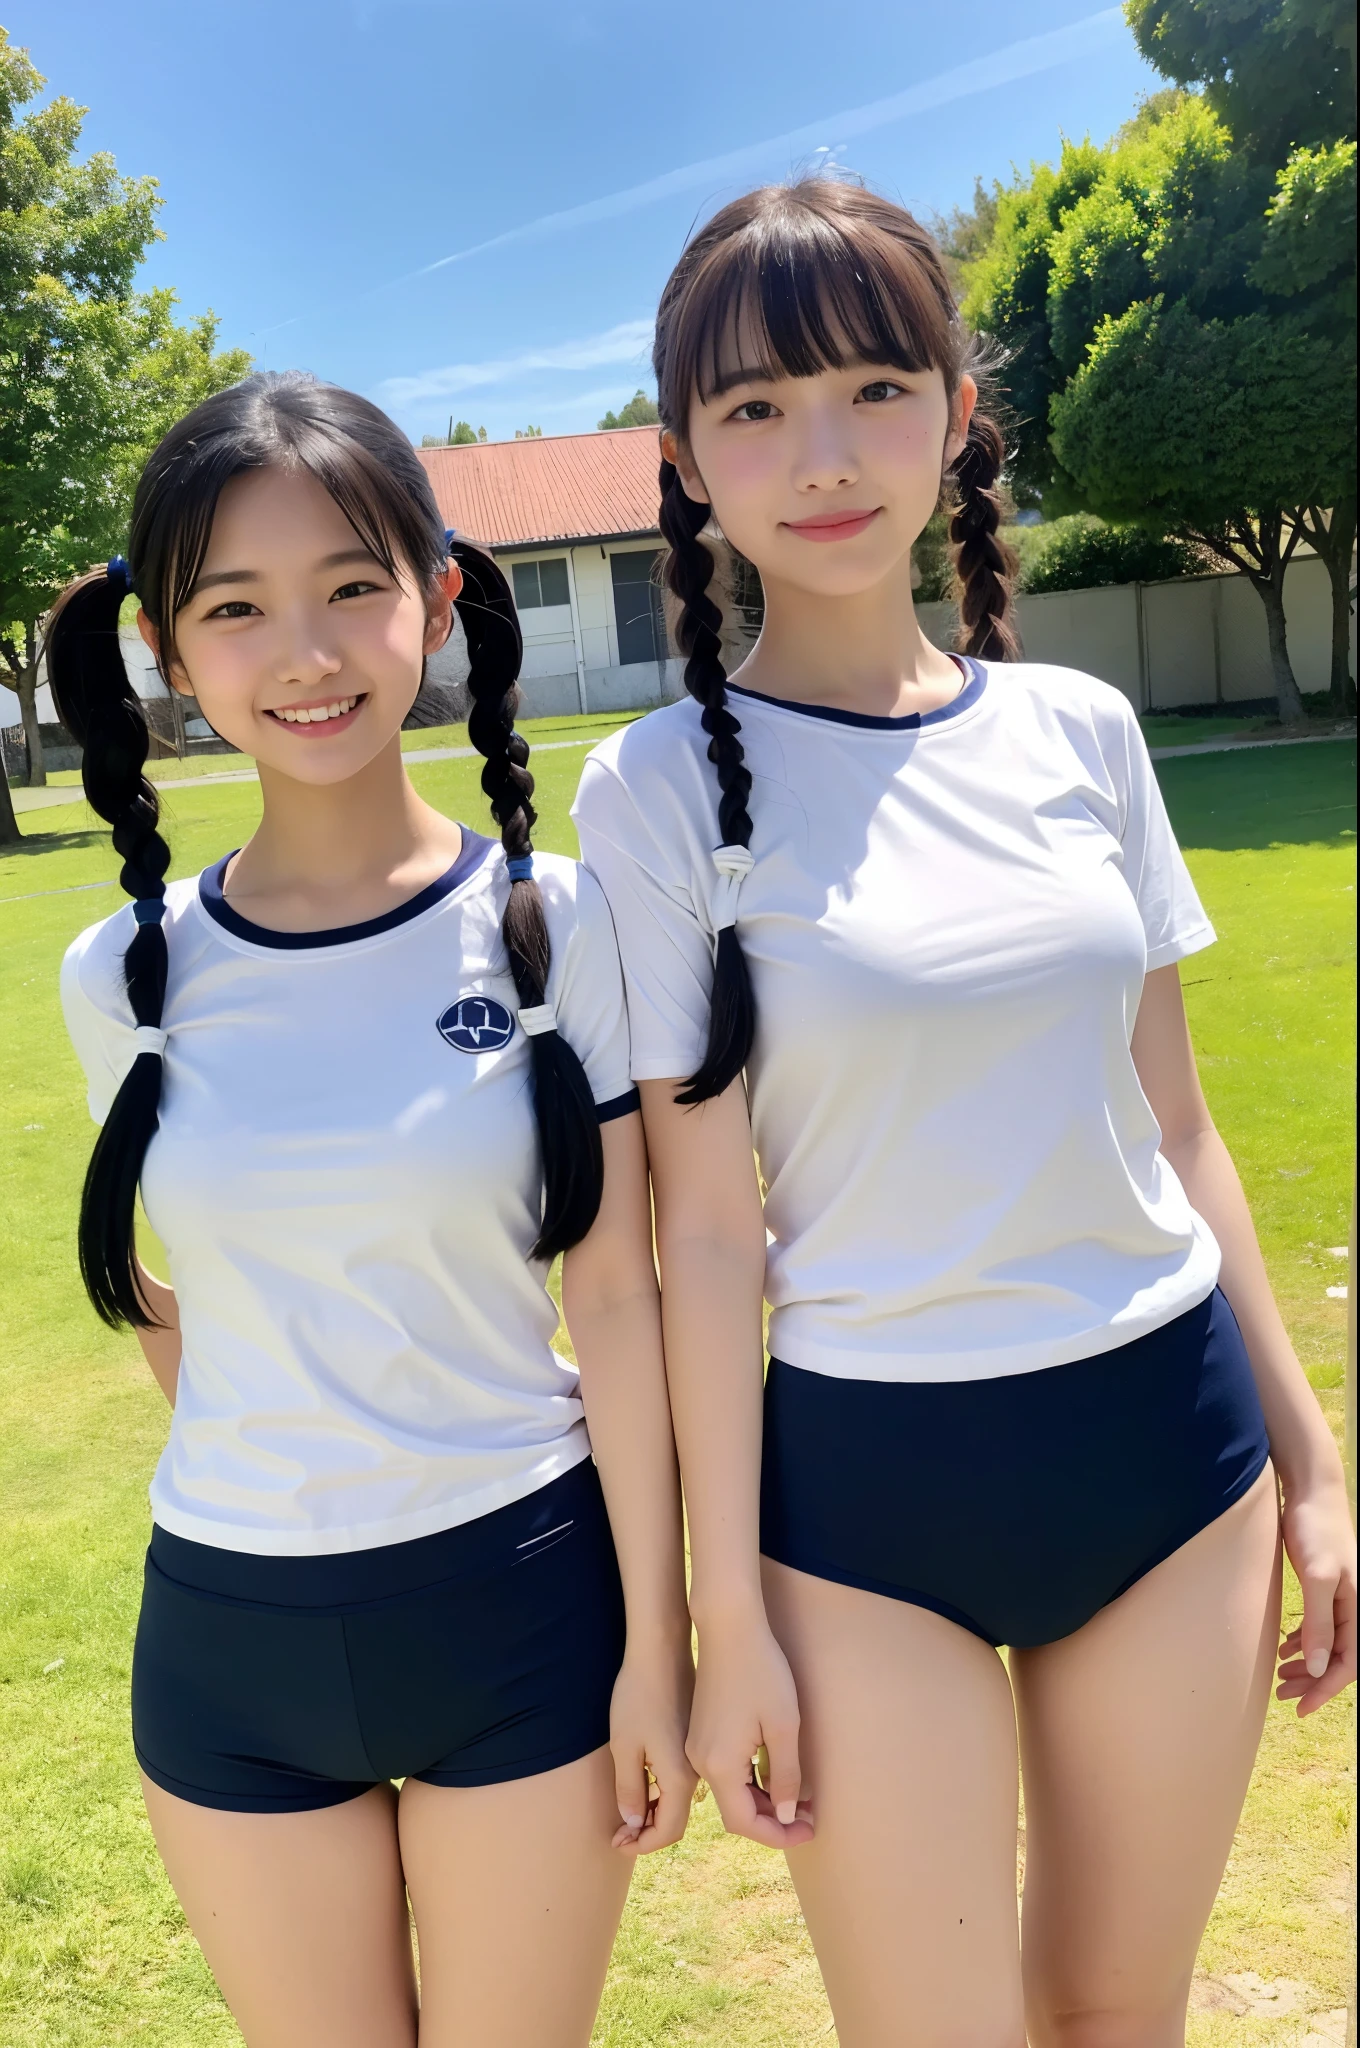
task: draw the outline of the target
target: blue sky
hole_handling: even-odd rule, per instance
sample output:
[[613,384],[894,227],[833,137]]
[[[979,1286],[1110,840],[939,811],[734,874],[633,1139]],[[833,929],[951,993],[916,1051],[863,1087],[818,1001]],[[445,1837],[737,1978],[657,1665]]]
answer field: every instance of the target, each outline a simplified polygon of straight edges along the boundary
[[531,420],[549,433],[584,429],[650,379],[646,348],[656,296],[692,224],[737,191],[810,162],[821,148],[921,214],[968,202],[976,175],[990,179],[1055,153],[1062,135],[1106,137],[1160,81],[1144,66],[1118,13],[1083,0],[976,0],[966,9],[910,0],[698,0],[664,6],[606,0],[158,0],[117,8],[91,0],[8,0],[3,21],[56,90],[88,106],[85,146],[112,151],[122,171],[156,175],[166,201],[145,281],[174,286],[186,313],[213,307],[225,342],[244,344],[264,367],[302,366],[376,397],[416,439],[461,415],[503,439]]

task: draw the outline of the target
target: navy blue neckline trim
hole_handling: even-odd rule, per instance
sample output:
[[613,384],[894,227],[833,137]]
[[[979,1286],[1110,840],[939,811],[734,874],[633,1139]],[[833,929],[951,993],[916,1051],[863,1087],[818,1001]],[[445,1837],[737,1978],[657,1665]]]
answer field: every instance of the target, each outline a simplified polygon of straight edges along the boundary
[[407,902],[378,917],[349,926],[319,931],[281,931],[260,926],[242,917],[225,899],[223,888],[224,872],[235,853],[229,854],[199,877],[199,896],[206,914],[217,924],[235,936],[260,946],[281,950],[304,950],[352,943],[385,933],[416,917],[455,890],[482,865],[495,842],[463,825],[461,854],[448,870]]
[[912,731],[944,723],[975,706],[986,688],[986,670],[970,656],[950,655],[962,669],[965,677],[964,686],[955,698],[930,712],[896,717],[863,714],[790,700],[785,700],[728,683],[729,694],[824,721],[861,729]]

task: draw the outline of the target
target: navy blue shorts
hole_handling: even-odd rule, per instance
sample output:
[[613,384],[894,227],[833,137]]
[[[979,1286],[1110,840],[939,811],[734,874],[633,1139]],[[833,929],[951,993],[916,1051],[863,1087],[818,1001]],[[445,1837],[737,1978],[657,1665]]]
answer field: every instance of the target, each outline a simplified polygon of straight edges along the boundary
[[764,1555],[794,1569],[931,1609],[994,1645],[1037,1646],[1068,1636],[1218,1517],[1253,1485],[1269,1458],[1265,1426],[1250,1363],[1232,1310],[1219,1292],[1159,1330],[1110,1352],[1061,1366],[980,1381],[911,1383],[849,1380],[771,1362],[766,1385],[760,1538]]
[[192,1803],[223,1810],[280,1813],[336,1805],[388,1780],[411,1776],[439,1786],[477,1786],[535,1775],[575,1761],[608,1742],[610,1697],[624,1648],[624,1609],[617,1563],[596,1468],[589,1458],[532,1495],[450,1530],[401,1544],[317,1557],[257,1556],[194,1543],[153,1529],[131,1678],[133,1733],[138,1762],[154,1784]]

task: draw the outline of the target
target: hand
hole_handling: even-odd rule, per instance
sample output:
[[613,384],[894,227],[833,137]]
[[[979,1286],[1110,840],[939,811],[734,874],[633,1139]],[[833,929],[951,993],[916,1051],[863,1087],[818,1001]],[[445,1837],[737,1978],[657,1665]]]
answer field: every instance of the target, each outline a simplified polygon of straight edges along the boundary
[[1281,1646],[1276,1698],[1296,1700],[1299,1717],[1311,1714],[1356,1678],[1356,1544],[1343,1482],[1339,1474],[1295,1491],[1286,1486],[1283,1514],[1284,1546],[1300,1581],[1304,1603],[1303,1623],[1286,1637]]
[[684,1617],[682,1637],[644,1649],[630,1643],[614,1687],[611,1704],[611,1749],[615,1765],[617,1802],[622,1822],[611,1845],[632,1858],[679,1841],[685,1832],[697,1779],[685,1753],[685,1734],[694,1682],[688,1616]]
[[[802,1785],[798,1746],[799,1716],[795,1686],[787,1661],[760,1609],[701,1628],[699,1663],[687,1748],[690,1763],[711,1784],[726,1830],[773,1848],[790,1849],[811,1839],[814,1831],[811,1806],[800,1797]],[[762,1748],[768,1754],[758,1778],[753,1759]]]

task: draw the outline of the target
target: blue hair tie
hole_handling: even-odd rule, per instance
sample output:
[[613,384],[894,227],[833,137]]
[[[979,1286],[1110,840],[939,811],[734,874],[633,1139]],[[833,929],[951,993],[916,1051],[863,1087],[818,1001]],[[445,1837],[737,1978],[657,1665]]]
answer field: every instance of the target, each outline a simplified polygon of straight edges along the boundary
[[133,575],[129,564],[125,558],[117,554],[107,562],[106,573],[108,580],[120,593],[124,597],[135,594]]
[[511,881],[531,880],[533,876],[533,858],[532,854],[510,857],[507,861],[507,871]]
[[445,530],[445,542],[447,550],[458,536],[458,529],[450,528]]
[[132,906],[136,922],[140,926],[162,923],[166,907],[163,899],[149,898],[141,898],[134,901]]

